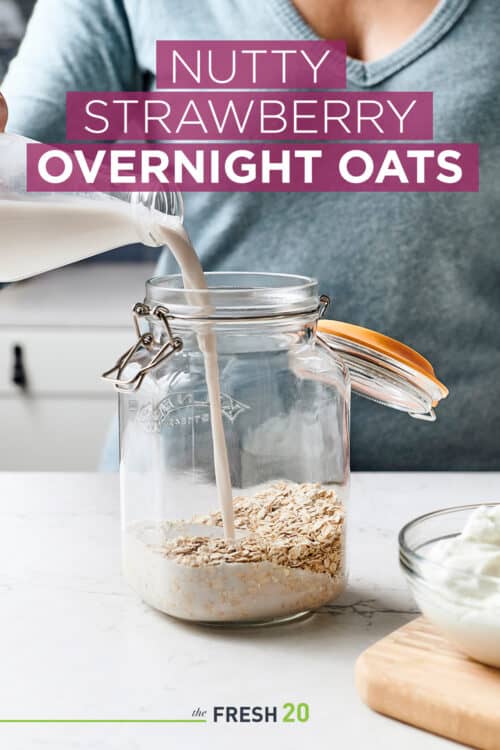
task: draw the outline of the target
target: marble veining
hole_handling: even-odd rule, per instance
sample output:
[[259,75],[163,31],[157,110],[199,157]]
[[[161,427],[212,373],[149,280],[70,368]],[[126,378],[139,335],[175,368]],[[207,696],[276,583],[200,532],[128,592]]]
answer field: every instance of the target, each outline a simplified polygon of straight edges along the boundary
[[197,706],[211,712],[213,705],[278,705],[291,701],[309,702],[311,718],[306,725],[202,724],[0,724],[0,747],[10,750],[152,750],[163,747],[243,750],[287,746],[287,750],[336,747],[423,750],[457,745],[374,714],[361,703],[354,689],[353,671],[356,658],[369,645],[418,614],[398,567],[397,532],[406,521],[429,510],[469,502],[499,499],[500,474],[387,474],[354,474],[348,514],[348,564],[351,582],[343,596],[305,621],[281,627],[230,630],[200,627],[177,622],[145,606],[121,579],[118,477],[93,474],[0,474],[0,719],[149,719],[188,718]]

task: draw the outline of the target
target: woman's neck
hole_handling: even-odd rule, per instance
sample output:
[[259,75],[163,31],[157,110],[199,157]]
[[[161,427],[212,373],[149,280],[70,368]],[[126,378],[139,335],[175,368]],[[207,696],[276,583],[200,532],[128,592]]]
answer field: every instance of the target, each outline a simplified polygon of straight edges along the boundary
[[305,20],[320,37],[328,39],[344,39],[347,44],[347,51],[349,56],[366,61],[372,61],[388,55],[407,41],[427,19],[438,4],[440,0],[290,0]]

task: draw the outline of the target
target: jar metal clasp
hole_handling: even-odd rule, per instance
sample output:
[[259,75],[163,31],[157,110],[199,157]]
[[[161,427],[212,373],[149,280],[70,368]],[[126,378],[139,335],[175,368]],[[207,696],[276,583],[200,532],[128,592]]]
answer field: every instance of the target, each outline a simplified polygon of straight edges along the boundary
[[[145,303],[135,303],[133,310],[133,318],[134,326],[137,336],[137,341],[118,360],[114,366],[101,375],[102,379],[112,383],[119,392],[133,392],[139,389],[145,377],[148,373],[173,354],[182,350],[183,346],[183,340],[173,335],[169,321],[170,315],[168,309],[160,305],[152,308]],[[142,332],[140,324],[140,319],[146,317],[154,317],[161,321],[167,335],[167,341],[154,353],[155,345],[155,339],[153,333],[149,330]],[[123,374],[128,365],[132,362],[135,356],[142,348],[152,353],[151,359],[134,373],[129,379],[123,379]]]

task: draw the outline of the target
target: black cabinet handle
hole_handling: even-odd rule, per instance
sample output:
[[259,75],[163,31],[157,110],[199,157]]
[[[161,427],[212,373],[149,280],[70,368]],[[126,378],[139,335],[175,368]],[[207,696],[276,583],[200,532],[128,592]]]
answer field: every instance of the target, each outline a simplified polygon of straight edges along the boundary
[[27,389],[27,378],[26,371],[23,359],[23,348],[19,345],[15,345],[13,349],[14,359],[14,365],[13,369],[12,382],[20,388],[23,389]]

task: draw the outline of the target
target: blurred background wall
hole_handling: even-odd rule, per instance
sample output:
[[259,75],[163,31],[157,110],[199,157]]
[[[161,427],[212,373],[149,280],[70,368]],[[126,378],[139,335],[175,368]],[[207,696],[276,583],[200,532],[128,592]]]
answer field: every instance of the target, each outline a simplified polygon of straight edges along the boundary
[[36,0],[0,0],[0,79],[2,79],[6,71],[9,62],[15,54],[19,44],[23,36],[26,24]]

